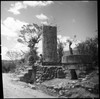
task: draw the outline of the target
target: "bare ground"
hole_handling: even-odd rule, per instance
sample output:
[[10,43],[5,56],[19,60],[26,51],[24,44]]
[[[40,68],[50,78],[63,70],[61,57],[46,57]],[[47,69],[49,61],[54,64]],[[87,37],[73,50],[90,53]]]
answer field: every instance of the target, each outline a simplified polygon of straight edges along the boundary
[[31,85],[29,85],[26,83],[18,81],[18,78],[12,76],[12,74],[8,73],[3,73],[2,77],[3,75],[3,92],[4,96],[3,94],[4,98],[53,98],[55,97],[46,94],[39,90],[33,89],[31,88],[34,88],[34,84],[33,86]]

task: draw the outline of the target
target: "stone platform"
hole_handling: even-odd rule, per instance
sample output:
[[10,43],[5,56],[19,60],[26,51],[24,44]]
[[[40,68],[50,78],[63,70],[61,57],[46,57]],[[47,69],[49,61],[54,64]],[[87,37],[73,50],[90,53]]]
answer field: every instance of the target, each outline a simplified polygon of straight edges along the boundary
[[91,59],[90,55],[69,55],[67,56],[63,56],[62,60],[62,64],[66,64],[64,63],[71,64],[90,64],[91,63]]

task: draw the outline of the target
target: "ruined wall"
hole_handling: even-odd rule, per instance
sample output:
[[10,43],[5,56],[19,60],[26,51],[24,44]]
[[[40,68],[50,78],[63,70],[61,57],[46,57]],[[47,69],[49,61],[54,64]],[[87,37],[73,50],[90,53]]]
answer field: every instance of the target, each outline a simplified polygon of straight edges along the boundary
[[43,62],[57,62],[57,28],[52,26],[43,26]]
[[62,59],[62,63],[84,63],[82,64],[87,63],[91,63],[91,57],[88,55],[70,55],[66,56],[63,56]]

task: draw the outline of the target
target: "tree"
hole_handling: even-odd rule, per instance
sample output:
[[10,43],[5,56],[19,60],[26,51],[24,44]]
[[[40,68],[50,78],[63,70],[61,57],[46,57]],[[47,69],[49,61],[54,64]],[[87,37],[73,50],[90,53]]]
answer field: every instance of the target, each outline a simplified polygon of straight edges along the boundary
[[57,48],[58,58],[58,62],[61,63],[63,54],[64,50],[63,52],[64,47],[64,43],[59,40],[61,39],[57,38],[58,42],[57,43]]
[[77,47],[76,47],[79,54],[84,54],[91,55],[91,59],[92,63],[94,63],[96,66],[98,63],[98,36],[97,35],[93,38],[87,38],[86,41],[83,42],[78,44]]
[[42,33],[41,29],[42,31],[42,26],[37,26],[39,25],[32,23],[34,24],[23,25],[21,30],[20,31],[19,37],[17,41],[21,43],[25,44],[29,47],[32,48],[30,47],[34,47],[36,43],[37,43],[41,40],[40,37]]
[[7,51],[6,55],[8,56],[16,68],[18,68],[18,64],[19,65],[18,63],[20,62],[20,59],[24,56],[20,54],[22,53],[15,51]]
[[18,60],[20,57],[21,59],[21,55],[22,56],[20,52],[14,51],[7,51],[6,55],[13,61]]
[[36,68],[37,68],[34,64],[38,58],[37,51],[37,49],[36,44],[41,40],[40,36],[41,38],[42,30],[42,26],[37,26],[39,25],[32,23],[34,24],[23,25],[22,29],[21,30],[19,35],[18,42],[25,44],[30,48],[29,57],[29,65],[31,62],[32,69],[33,73],[32,71],[31,79],[32,83],[34,81],[35,83],[36,77]]
[[[17,41],[26,45],[30,48],[30,53],[32,56],[33,52],[36,54],[36,49],[37,51],[36,45],[41,39],[42,30],[42,26],[37,26],[39,25],[32,23],[34,24],[23,25],[22,29],[20,31],[19,37]],[[35,56],[34,55],[34,57],[35,57]]]
[[73,55],[73,51],[71,47],[72,43],[72,41],[68,40],[67,41],[69,44],[69,50],[71,55]]
[[69,43],[69,50],[71,55],[73,55],[73,49],[71,47],[72,43],[78,41],[76,39],[76,35],[74,35],[74,37],[71,41],[71,39],[66,40],[66,43]]

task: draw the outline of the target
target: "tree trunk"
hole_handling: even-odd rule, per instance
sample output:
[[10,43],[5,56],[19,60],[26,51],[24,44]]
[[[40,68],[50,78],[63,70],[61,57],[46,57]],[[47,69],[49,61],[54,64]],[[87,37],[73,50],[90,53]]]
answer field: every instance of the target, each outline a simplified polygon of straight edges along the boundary
[[37,67],[35,66],[33,66],[32,69],[31,81],[32,83],[36,83],[36,75]]
[[74,80],[79,79],[77,78],[77,74],[75,70],[76,69],[71,69],[70,71],[71,75],[71,79]]

